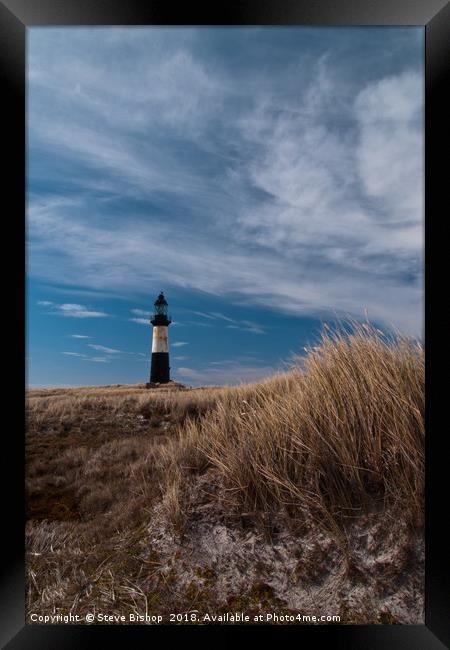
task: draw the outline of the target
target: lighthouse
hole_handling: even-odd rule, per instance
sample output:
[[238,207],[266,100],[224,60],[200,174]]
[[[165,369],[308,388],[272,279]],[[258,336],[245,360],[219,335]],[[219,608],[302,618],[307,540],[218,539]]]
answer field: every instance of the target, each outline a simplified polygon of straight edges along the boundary
[[170,379],[169,354],[168,345],[168,327],[171,322],[168,312],[168,304],[162,291],[154,303],[154,313],[150,322],[153,326],[150,383],[168,383]]

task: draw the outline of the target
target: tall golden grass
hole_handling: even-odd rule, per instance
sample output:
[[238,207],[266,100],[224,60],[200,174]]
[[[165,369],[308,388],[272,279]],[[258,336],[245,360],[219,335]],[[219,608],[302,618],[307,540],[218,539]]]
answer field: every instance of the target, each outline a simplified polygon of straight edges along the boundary
[[166,451],[172,458],[173,473],[168,480],[169,489],[173,491],[174,482],[182,483],[181,474],[209,464],[222,474],[234,495],[246,510],[259,511],[281,506],[296,519],[307,511],[334,527],[342,516],[354,516],[364,508],[387,505],[397,508],[415,524],[421,524],[423,509],[424,450],[424,354],[420,345],[400,335],[388,336],[368,324],[354,327],[351,333],[325,331],[319,345],[309,349],[306,358],[296,358],[297,367],[259,384],[234,388],[221,395],[214,409],[204,418],[187,420],[179,430],[178,438]]

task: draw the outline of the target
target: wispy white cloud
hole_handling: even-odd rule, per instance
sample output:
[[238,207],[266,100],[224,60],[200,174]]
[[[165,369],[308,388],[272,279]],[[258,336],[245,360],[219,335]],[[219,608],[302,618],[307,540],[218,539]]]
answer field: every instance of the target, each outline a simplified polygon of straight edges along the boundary
[[60,353],[73,358],[79,358],[84,361],[89,361],[99,363],[110,363],[112,358],[113,357],[107,356],[106,357],[90,356],[85,354],[74,352],[64,351]]
[[192,313],[201,317],[213,320],[216,320],[217,317],[212,314],[199,311],[193,311]]
[[138,316],[145,316],[150,317],[152,314],[152,312],[141,309],[139,309],[135,308],[130,310],[132,313]]
[[85,339],[94,338],[92,337],[87,335],[73,334],[72,334],[68,337],[79,339]]
[[[315,66],[298,58],[277,78],[255,73],[249,86],[237,82],[219,66],[195,54],[188,36],[163,44],[158,34],[136,36],[136,44],[120,31],[112,39],[98,32],[95,48],[85,33],[77,44],[64,47],[62,36],[55,51],[49,46],[30,66],[32,114],[30,124],[31,140],[83,172],[75,182],[84,190],[77,198],[32,196],[28,207],[30,243],[29,272],[50,282],[65,281],[97,291],[131,292],[158,282],[217,295],[229,300],[299,315],[338,313],[359,316],[368,308],[369,316],[416,334],[422,326],[423,168],[423,82],[420,70],[399,70],[378,78],[375,71],[363,85],[343,80],[336,72],[333,56],[318,58]],[[172,218],[152,208],[148,218],[128,212],[126,220],[110,219],[105,229],[103,205],[124,197],[146,200],[163,196]],[[265,330],[257,323],[246,325],[220,312],[195,314],[205,319],[260,334]],[[90,308],[72,305],[65,315],[81,317],[107,315]],[[119,45],[132,48],[133,56],[110,59]],[[175,218],[187,205],[191,212],[183,221]],[[147,325],[143,313],[132,321]],[[52,256],[58,256],[58,265],[48,263]],[[93,198],[98,192],[106,203]]]
[[111,358],[107,357],[87,357],[83,360],[99,363],[109,363],[111,362]]
[[255,324],[251,325],[243,326],[232,324],[234,325],[226,325],[227,329],[231,329],[245,331],[258,334],[266,334],[265,330],[261,327]]
[[104,311],[94,310],[84,305],[80,304],[68,303],[58,304],[48,301],[41,301],[37,304],[50,308],[50,313],[59,315],[61,316],[77,318],[97,318],[110,316],[106,313]]
[[212,312],[211,315],[213,318],[224,320],[228,322],[234,323],[236,322],[235,319],[229,317],[219,312]]
[[135,317],[129,318],[128,320],[142,325],[149,326],[150,324],[149,320],[152,315],[152,312],[138,308],[130,309],[131,313],[135,314]]
[[176,348],[181,347],[188,345],[188,342],[179,341],[171,344],[171,346]]
[[424,82],[416,72],[408,71],[400,75],[385,78],[370,84],[360,92],[356,99],[355,108],[360,134],[356,150],[357,167],[361,181],[368,197],[374,198],[383,209],[383,222],[397,238],[396,244],[407,248],[421,245],[422,240],[421,223],[423,212],[423,138],[422,127],[424,95]]
[[90,309],[85,306],[80,304],[64,303],[65,304],[58,305],[57,308],[61,315],[77,318],[92,318],[105,317],[109,315],[104,312]]
[[94,344],[88,344],[88,348],[89,347],[95,350],[108,354],[117,354],[122,352],[121,350],[113,349],[102,345]]
[[[253,322],[245,320],[234,319],[220,312],[214,312],[208,313],[195,311],[194,313],[199,316],[217,321],[224,321],[231,324],[225,326],[228,328],[262,334],[266,333],[263,326]],[[212,326],[208,323],[205,323],[188,321],[187,323],[202,326]]]

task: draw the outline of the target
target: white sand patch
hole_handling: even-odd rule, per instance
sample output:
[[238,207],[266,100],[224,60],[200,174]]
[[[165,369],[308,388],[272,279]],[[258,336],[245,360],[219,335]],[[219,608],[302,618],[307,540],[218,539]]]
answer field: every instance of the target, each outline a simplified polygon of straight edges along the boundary
[[200,590],[207,590],[211,610],[243,598],[253,606],[284,612],[293,610],[312,615],[341,615],[341,623],[388,622],[422,624],[424,620],[423,541],[419,534],[412,534],[401,521],[384,515],[360,516],[346,526],[347,550],[339,546],[330,535],[309,521],[301,534],[292,532],[280,513],[270,517],[273,531],[271,536],[244,518],[238,517],[216,499],[211,500],[212,473],[198,477],[190,493],[191,501],[187,523],[181,538],[172,532],[163,503],[154,508],[149,529],[149,539],[161,562],[160,573],[172,575],[174,589],[181,597],[192,583]]

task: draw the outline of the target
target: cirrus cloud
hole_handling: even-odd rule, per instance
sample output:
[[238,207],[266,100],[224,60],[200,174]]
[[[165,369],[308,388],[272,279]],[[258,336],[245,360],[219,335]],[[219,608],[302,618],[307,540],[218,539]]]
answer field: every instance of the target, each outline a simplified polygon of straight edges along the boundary
[[[336,313],[360,316],[367,307],[370,317],[416,334],[422,327],[423,202],[423,70],[399,59],[391,31],[377,47],[375,33],[369,30],[362,50],[353,31],[348,33],[347,69],[343,71],[339,56],[333,56],[333,36],[323,38],[323,48],[312,49],[309,32],[294,44],[287,32],[278,38],[261,29],[244,45],[253,56],[236,66],[231,50],[219,50],[198,31],[159,34],[157,29],[143,32],[82,30],[75,39],[56,31],[30,38],[30,148],[45,155],[46,167],[30,162],[31,188],[29,199],[29,271],[35,278],[85,287],[91,290],[142,293],[153,283],[209,293],[227,300],[303,316]],[[266,331],[259,324],[238,322],[220,312],[196,313],[214,325],[261,334]],[[109,315],[84,305],[47,305],[53,313],[80,318]],[[43,176],[51,176],[58,190],[48,195],[34,189]],[[131,321],[147,326],[146,311],[135,309]],[[283,58],[287,41],[291,48],[282,66],[271,53]],[[381,48],[392,69],[374,56]],[[208,43],[213,56],[205,56],[202,43]],[[71,193],[62,193],[63,183],[70,183]],[[343,53],[341,40],[335,52]]]

